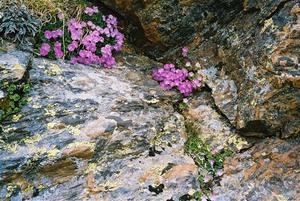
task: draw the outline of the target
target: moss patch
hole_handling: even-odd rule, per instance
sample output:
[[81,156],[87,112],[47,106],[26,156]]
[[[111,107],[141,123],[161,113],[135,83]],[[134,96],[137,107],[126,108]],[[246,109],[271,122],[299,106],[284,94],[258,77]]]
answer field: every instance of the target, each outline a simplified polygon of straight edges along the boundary
[[[23,106],[27,104],[28,100],[28,99],[27,95],[29,91],[31,86],[29,83],[25,83],[15,84],[7,82],[4,82],[2,86],[0,87],[2,88],[7,92],[8,96],[2,100],[0,100],[0,123],[7,117],[20,111]],[[19,116],[15,116],[13,120],[17,120]]]
[[188,139],[185,145],[185,152],[193,158],[196,164],[199,168],[199,175],[198,180],[200,184],[200,191],[194,194],[195,199],[199,199],[200,200],[203,195],[209,197],[212,191],[212,187],[217,184],[218,184],[222,175],[223,164],[226,157],[233,155],[233,151],[225,148],[221,150],[216,151],[211,149],[211,147],[203,141],[200,137],[200,131],[195,128],[192,122],[186,121],[185,128],[188,135]]

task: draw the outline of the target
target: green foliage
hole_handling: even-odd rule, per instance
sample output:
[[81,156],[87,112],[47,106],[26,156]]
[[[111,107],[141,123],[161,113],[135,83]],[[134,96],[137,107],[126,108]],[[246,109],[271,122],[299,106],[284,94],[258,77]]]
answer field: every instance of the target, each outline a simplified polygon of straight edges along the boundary
[[16,113],[20,111],[22,107],[26,105],[28,101],[27,95],[31,87],[29,83],[15,84],[5,82],[1,88],[2,88],[6,91],[7,95],[6,99],[0,100],[0,123],[8,116],[12,114]]
[[181,102],[178,104],[178,108],[180,112],[181,112],[187,109],[188,107],[188,106],[185,102]]
[[[204,142],[200,137],[199,131],[195,127],[192,122],[186,122],[186,131],[188,134],[188,139],[185,145],[185,149],[186,153],[190,155],[194,160],[196,164],[200,169],[200,174],[198,180],[200,184],[201,192],[196,192],[194,196],[198,198],[204,195],[209,195],[211,191],[211,187],[219,180],[219,176],[215,173],[222,169],[225,158],[230,156],[234,153],[228,149],[223,149],[216,153],[214,153],[209,145]],[[211,175],[212,179],[209,181],[205,181],[205,175]],[[211,164],[213,160],[213,165]]]
[[2,34],[5,38],[21,44],[26,46],[30,44],[29,40],[27,39],[32,38],[33,38],[39,30],[41,24],[40,20],[32,15],[28,9],[24,5],[20,6],[14,5],[16,4],[12,4],[5,7],[0,14],[0,34]]

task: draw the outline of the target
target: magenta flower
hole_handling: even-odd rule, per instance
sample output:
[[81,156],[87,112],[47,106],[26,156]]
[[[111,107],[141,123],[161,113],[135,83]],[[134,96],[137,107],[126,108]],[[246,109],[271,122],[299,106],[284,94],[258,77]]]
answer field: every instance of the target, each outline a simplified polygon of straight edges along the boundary
[[44,33],[45,38],[49,39],[48,40],[52,38],[52,32],[48,30],[47,29]]
[[165,64],[162,68],[155,70],[154,70],[152,75],[154,80],[159,81],[161,86],[162,87],[166,90],[169,90],[175,87],[176,88],[185,96],[190,96],[192,93],[194,89],[196,89],[201,86],[201,81],[197,79],[193,80],[189,80],[189,74],[190,74],[187,69],[176,69],[174,64]]
[[98,7],[94,6],[95,7],[87,7],[84,12],[86,14],[90,16],[94,15],[94,14],[99,12]]
[[221,177],[223,175],[223,171],[222,170],[218,170],[216,173],[216,176]]
[[188,51],[189,51],[187,47],[183,47],[182,50],[182,56],[184,57],[188,57]]
[[61,49],[61,43],[59,42],[55,42],[54,47],[55,57],[58,59],[62,58],[64,55],[63,51]]
[[76,57],[72,57],[70,61],[70,63],[74,65],[74,64],[78,63],[78,59]]
[[50,48],[50,45],[47,43],[43,43],[40,48],[40,55],[43,56],[47,56],[49,54],[51,46]]
[[73,42],[69,44],[68,47],[68,51],[73,52],[77,47],[78,49],[78,42],[76,41],[71,41]]
[[52,38],[57,39],[59,37],[63,36],[64,33],[63,30],[60,29],[52,31]]
[[206,175],[204,178],[204,182],[207,183],[212,180],[212,177],[210,175]]
[[205,195],[204,195],[202,196],[201,197],[201,201],[207,201],[208,199],[209,198]]
[[[97,24],[97,21],[81,21],[74,19],[70,19],[67,23],[67,33],[60,29],[54,30],[49,30],[45,31],[44,35],[46,39],[50,40],[50,39],[54,40],[54,52],[57,59],[65,57],[61,42],[60,37],[63,37],[65,33],[67,37],[69,34],[72,40],[67,46],[67,50],[66,54],[71,57],[70,63],[73,64],[79,63],[86,64],[100,64],[107,68],[110,68],[116,65],[116,61],[114,57],[113,58],[113,53],[122,49],[124,42],[124,35],[120,33],[117,27],[117,18],[112,15],[102,16],[105,25]],[[85,14],[91,16],[99,12],[98,7],[87,7],[84,11]],[[49,54],[50,48],[49,44],[43,44],[40,49],[40,53],[45,56]],[[179,82],[169,83],[168,80],[165,84],[169,86],[175,86],[179,85]],[[56,16],[61,20],[65,18],[62,12]],[[114,41],[113,43],[110,41]]]

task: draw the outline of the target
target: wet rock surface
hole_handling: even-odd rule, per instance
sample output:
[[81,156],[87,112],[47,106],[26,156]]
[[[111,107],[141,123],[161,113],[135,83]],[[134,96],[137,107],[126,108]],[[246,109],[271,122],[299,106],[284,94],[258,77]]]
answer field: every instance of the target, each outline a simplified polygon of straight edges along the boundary
[[[29,94],[30,102],[24,107],[22,111],[3,123],[3,131],[0,136],[0,199],[25,200],[132,200],[179,200],[180,197],[198,189],[197,176],[197,168],[191,158],[183,153],[183,148],[185,140],[184,118],[173,110],[172,101],[175,93],[165,92],[155,83],[134,68],[127,65],[130,59],[125,58],[116,69],[106,70],[101,68],[78,65],[73,66],[62,62],[56,62],[40,59],[33,59],[32,66],[29,73],[32,88]],[[153,65],[145,63],[144,67]]]
[[249,150],[243,153],[237,155],[231,158],[226,159],[224,166],[225,175],[221,181],[221,186],[214,188],[215,200],[222,201],[242,200],[253,201],[262,200],[260,201],[277,200],[289,200],[294,201],[299,200],[300,196],[300,137],[288,140],[272,139],[266,139]]

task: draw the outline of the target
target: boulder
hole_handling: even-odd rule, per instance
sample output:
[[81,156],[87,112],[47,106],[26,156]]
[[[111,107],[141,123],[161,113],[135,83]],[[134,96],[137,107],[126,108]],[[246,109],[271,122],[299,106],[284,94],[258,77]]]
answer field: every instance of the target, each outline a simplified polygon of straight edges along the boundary
[[24,76],[28,66],[30,59],[31,54],[26,52],[15,50],[4,53],[0,53],[0,84],[4,81],[15,82],[20,81]]
[[[120,201],[129,200],[178,200],[183,196],[194,193],[199,187],[197,180],[197,173],[198,169],[192,158],[184,154],[185,133],[183,117],[174,111],[172,104],[174,93],[163,91],[157,83],[151,81],[151,77],[136,70],[136,63],[130,65],[129,61],[136,60],[132,55],[117,64],[115,69],[104,69],[98,66],[71,65],[60,61],[51,61],[43,59],[33,59],[32,67],[29,73],[32,87],[29,93],[30,101],[19,113],[3,122],[3,131],[0,135],[0,200],[10,199],[15,200],[108,200]],[[138,58],[139,63],[145,63],[140,68],[148,68],[156,63]]]

